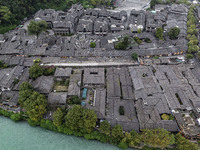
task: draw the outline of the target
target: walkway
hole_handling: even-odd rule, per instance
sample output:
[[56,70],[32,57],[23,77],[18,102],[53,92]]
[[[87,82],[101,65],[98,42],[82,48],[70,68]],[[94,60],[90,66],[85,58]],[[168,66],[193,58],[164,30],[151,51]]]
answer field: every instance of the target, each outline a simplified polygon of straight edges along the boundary
[[77,62],[61,63],[54,63],[42,64],[40,65],[47,66],[56,66],[71,67],[99,67],[114,66],[128,66],[139,65],[138,63],[130,62],[95,62],[90,61],[86,62]]

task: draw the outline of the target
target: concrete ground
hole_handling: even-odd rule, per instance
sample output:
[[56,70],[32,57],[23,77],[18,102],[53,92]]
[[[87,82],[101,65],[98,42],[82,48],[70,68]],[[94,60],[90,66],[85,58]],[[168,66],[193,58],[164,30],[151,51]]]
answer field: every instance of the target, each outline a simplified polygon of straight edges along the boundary
[[71,67],[75,66],[78,67],[99,67],[114,66],[128,66],[137,65],[136,63],[130,62],[97,62],[88,61],[84,62],[79,62],[63,63],[54,63],[42,64],[40,65],[47,66],[60,66]]
[[115,6],[118,7],[113,11],[121,11],[123,10],[127,12],[128,14],[129,15],[132,9],[139,10],[145,9],[149,7],[150,7],[150,1],[152,0],[116,0],[116,2]]

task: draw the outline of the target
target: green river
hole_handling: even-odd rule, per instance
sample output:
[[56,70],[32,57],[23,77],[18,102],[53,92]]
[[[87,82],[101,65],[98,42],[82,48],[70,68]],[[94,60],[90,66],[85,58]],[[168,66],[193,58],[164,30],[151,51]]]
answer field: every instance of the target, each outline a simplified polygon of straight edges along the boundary
[[[120,150],[122,149],[116,147],[109,144],[104,144],[97,141],[90,141],[80,137],[70,136],[62,134],[57,133],[43,129],[39,127],[32,127],[27,124],[29,123],[24,122],[20,122],[14,123],[11,119],[0,116],[0,150]],[[127,149],[130,150],[134,150],[132,149]]]

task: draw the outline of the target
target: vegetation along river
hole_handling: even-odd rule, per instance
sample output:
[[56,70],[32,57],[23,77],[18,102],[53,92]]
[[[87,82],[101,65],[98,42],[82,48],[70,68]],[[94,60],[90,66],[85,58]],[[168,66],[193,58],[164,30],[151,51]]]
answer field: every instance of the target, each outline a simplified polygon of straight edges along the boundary
[[[81,137],[70,136],[58,133],[43,129],[39,127],[32,127],[27,124],[29,123],[24,122],[20,122],[14,123],[11,119],[0,116],[0,150],[120,150],[122,149],[116,147],[109,144],[104,144],[97,141],[87,140]],[[127,149],[130,150],[135,150],[133,149]]]

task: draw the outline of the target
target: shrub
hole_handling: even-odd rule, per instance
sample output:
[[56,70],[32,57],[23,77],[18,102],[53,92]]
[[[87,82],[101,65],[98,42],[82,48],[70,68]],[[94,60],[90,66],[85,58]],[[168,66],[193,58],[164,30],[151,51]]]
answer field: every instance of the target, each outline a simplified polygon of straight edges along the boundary
[[125,37],[120,40],[120,41],[115,44],[115,49],[120,50],[126,50],[129,44],[130,44],[129,37],[125,36]]
[[0,61],[0,68],[7,68],[8,66],[2,61]]
[[95,48],[96,47],[96,43],[95,42],[91,42],[90,45],[91,48]]
[[163,29],[161,28],[157,28],[155,35],[159,40],[164,40],[163,33]]
[[54,75],[55,71],[55,67],[47,67],[43,68],[43,75],[49,76],[50,75]]
[[149,38],[145,38],[144,41],[147,43],[151,43],[151,40]]
[[10,117],[12,114],[13,113],[5,110],[2,110],[2,115],[4,115],[6,117]]
[[178,27],[174,27],[169,30],[168,34],[171,40],[172,39],[176,39],[180,32],[180,29]]
[[19,79],[15,78],[14,79],[13,84],[16,85],[19,81]]
[[43,70],[39,64],[34,64],[34,65],[30,67],[29,72],[30,77],[34,79],[35,79],[43,75]]
[[28,119],[28,124],[31,126],[36,126],[40,125],[40,122],[36,122],[31,120],[32,119]]
[[127,149],[128,148],[128,144],[123,142],[120,142],[118,146],[119,147],[123,149]]
[[138,59],[138,54],[137,53],[133,53],[132,55],[132,59],[137,61]]
[[159,59],[159,56],[154,56],[153,59]]
[[142,43],[142,39],[141,41],[139,37],[134,37],[134,39],[137,44],[141,44]]
[[32,62],[37,63],[41,63],[41,62],[40,58],[36,59]]
[[17,114],[12,114],[10,118],[14,121],[19,121],[23,118],[22,117],[20,113],[15,113]]
[[140,27],[138,30],[137,28],[137,33],[140,33],[138,34],[142,33],[142,29]]
[[169,120],[169,115],[165,114],[162,114],[161,116],[162,120]]
[[69,104],[79,104],[80,106],[81,102],[81,101],[78,96],[71,96],[68,100]]
[[191,54],[186,54],[186,59],[192,59],[193,57],[193,55]]

